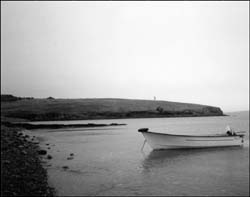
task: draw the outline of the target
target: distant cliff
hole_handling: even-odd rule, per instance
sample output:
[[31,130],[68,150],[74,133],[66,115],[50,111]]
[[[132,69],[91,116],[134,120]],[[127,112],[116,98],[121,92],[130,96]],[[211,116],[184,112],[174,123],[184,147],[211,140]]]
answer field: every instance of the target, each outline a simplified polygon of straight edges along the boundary
[[15,118],[19,118],[32,121],[49,120],[69,120],[92,119],[100,119],[123,118],[139,118],[162,117],[182,117],[205,116],[222,116],[223,114],[222,110],[218,107],[204,105],[163,101],[146,100],[124,99],[102,98],[104,99],[53,99],[49,98],[45,99],[31,99],[23,98],[25,99],[19,98],[14,101],[1,101],[1,116]]

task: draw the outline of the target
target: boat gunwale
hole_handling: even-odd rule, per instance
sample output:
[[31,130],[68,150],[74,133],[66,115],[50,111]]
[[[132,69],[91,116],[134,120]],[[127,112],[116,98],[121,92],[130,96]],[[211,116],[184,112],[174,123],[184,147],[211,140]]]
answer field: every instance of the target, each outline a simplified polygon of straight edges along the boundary
[[166,135],[180,137],[241,137],[241,138],[245,136],[243,135],[236,135],[238,134],[234,135],[186,135],[180,134],[182,135],[175,134],[163,133],[153,132],[147,131],[142,132],[140,133],[148,133],[155,134]]

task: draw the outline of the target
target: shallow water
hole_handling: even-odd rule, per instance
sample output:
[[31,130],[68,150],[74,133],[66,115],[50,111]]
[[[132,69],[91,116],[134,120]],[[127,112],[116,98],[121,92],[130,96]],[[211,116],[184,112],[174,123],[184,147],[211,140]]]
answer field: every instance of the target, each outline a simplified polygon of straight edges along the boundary
[[[204,195],[215,196],[222,195],[226,196],[231,195],[249,196],[249,118],[248,113],[244,113],[234,113],[224,117],[171,118],[130,119],[108,120],[70,121],[44,122],[45,123],[114,123],[126,123],[126,126],[118,126],[98,128],[75,129],[43,130],[32,131],[32,135],[42,138],[41,144],[42,148],[49,147],[45,144],[49,143],[51,148],[47,151],[52,155],[53,159],[48,161],[48,168],[49,180],[52,186],[56,188],[58,195],[137,195],[176,195]],[[247,131],[244,147],[200,149],[194,150],[176,150],[154,151],[146,144],[142,153],[140,150],[142,146],[144,139],[141,133],[137,132],[138,128],[148,127],[151,131],[184,134],[200,134],[223,133],[227,124],[238,131]],[[74,156],[69,159],[70,153],[74,153]],[[63,166],[70,167],[64,171]]]

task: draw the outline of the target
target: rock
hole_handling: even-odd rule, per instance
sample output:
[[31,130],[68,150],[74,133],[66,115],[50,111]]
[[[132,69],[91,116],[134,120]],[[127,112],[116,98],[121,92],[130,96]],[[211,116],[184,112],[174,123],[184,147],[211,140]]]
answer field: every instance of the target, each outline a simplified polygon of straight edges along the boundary
[[52,157],[53,156],[49,155],[48,154],[47,159],[52,159]]
[[74,158],[72,157],[68,157],[67,160],[72,160]]
[[10,161],[8,160],[4,160],[3,163],[6,164],[10,164]]
[[75,153],[70,153],[70,156],[73,156],[74,154]]
[[47,151],[45,150],[38,150],[38,154],[42,155],[46,155],[47,153]]
[[66,169],[70,168],[67,166],[63,166],[62,168],[66,170]]

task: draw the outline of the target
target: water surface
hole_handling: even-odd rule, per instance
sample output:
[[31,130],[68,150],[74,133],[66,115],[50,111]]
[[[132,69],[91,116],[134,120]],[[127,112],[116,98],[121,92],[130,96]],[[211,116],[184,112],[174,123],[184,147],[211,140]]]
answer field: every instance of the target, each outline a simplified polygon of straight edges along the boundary
[[[219,117],[175,118],[124,119],[108,120],[70,121],[44,122],[45,124],[52,123],[76,124],[81,123],[126,123],[126,126],[120,126],[77,129],[42,130],[32,131],[32,134],[42,139],[41,144],[42,148],[47,148],[47,143],[52,148],[47,151],[52,155],[53,159],[48,161],[48,171],[50,184],[55,187],[59,195],[131,195],[176,195],[210,195],[208,196],[232,195],[249,196],[249,118],[248,113],[234,113],[229,116]],[[142,153],[140,150],[144,140],[143,135],[136,131],[142,127],[147,127],[152,131],[166,133],[189,134],[201,134],[224,133],[226,125],[229,125],[238,131],[247,131],[246,141],[243,147],[219,148],[188,150],[176,150],[154,151],[146,144]],[[67,159],[70,155],[70,153],[74,153],[73,159]],[[66,170],[61,167],[68,166]]]

